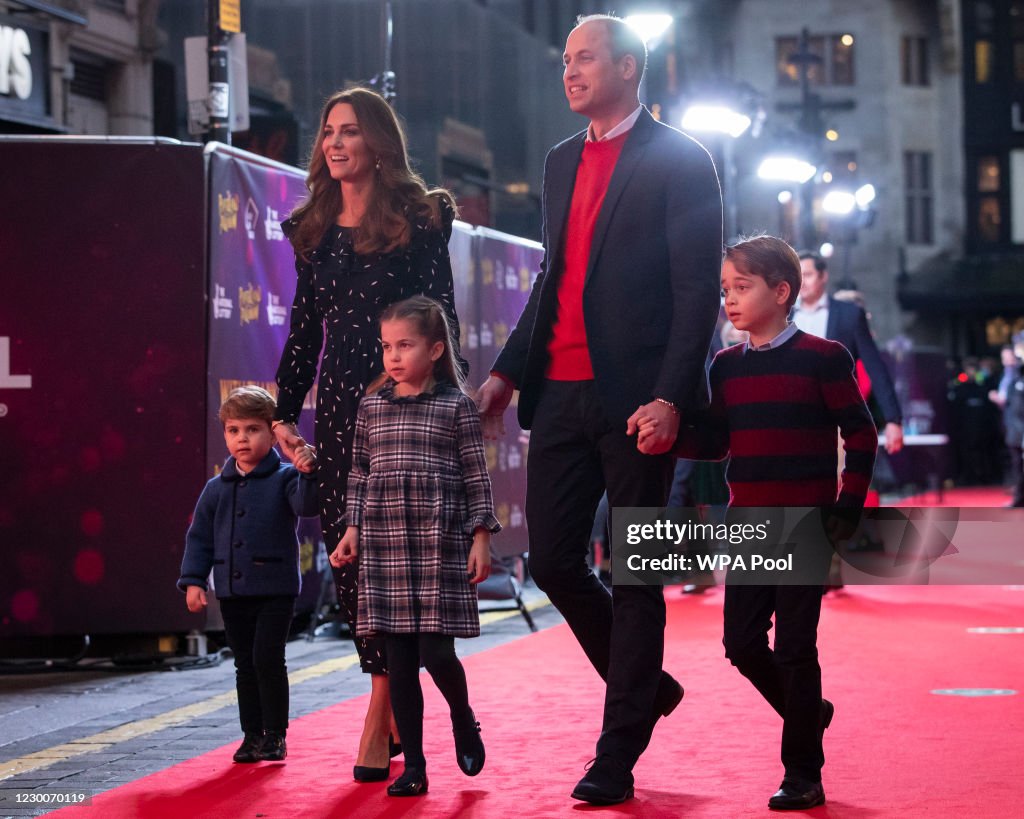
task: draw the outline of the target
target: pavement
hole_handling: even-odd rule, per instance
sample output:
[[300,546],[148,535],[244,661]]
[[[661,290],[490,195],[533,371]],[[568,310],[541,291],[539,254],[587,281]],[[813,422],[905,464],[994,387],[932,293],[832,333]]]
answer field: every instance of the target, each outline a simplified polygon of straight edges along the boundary
[[[42,673],[0,675],[0,817],[40,816],[65,805],[78,794],[95,795],[241,739],[235,696],[233,663],[229,658],[178,671],[57,671]],[[311,643],[300,637],[286,646],[290,683],[290,717],[294,719],[369,692],[369,676],[361,673],[351,639],[320,635]],[[526,636],[531,632],[519,611],[485,612],[494,604],[482,603],[481,637],[456,641],[457,652],[464,657]],[[527,582],[522,595],[539,630],[564,622],[540,591]],[[354,756],[356,748],[345,749],[338,754]]]

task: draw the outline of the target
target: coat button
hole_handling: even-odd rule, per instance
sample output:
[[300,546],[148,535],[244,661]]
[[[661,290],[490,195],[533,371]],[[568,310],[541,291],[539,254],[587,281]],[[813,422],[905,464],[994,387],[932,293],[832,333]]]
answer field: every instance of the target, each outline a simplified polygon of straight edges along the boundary
[[233,579],[239,579],[242,577],[242,573],[239,571],[235,571],[232,575]]
[[240,548],[244,545],[242,541],[237,541],[232,545],[236,548]]
[[241,488],[244,488],[246,485],[246,481],[242,480],[244,481],[240,481],[238,485],[240,489]]
[[236,513],[238,517],[243,517],[245,514],[245,509],[239,509]]

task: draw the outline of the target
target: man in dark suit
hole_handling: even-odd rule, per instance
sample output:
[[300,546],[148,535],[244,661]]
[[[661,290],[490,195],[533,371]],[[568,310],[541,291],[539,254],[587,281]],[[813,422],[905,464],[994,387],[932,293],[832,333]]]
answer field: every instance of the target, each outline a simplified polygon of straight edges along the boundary
[[[564,55],[564,88],[571,110],[590,119],[589,128],[551,149],[545,163],[543,198],[544,261],[524,311],[477,396],[487,435],[503,433],[501,416],[517,387],[520,426],[531,430],[526,507],[532,576],[562,613],[587,656],[606,683],[603,725],[594,764],[573,791],[573,797],[596,804],[618,803],[633,796],[633,766],[648,743],[656,720],[672,711],[683,697],[682,687],[662,669],[665,604],[661,586],[615,586],[611,596],[586,564],[589,535],[600,496],[607,489],[610,507],[666,505],[674,466],[669,453],[681,418],[709,401],[704,363],[718,316],[723,204],[710,154],[694,140],[654,120],[637,98],[646,58],[644,42],[619,18],[595,15],[581,18],[568,37]],[[657,454],[643,455],[626,432],[628,419],[642,410],[658,420]]]
[[871,389],[885,423],[883,432],[887,454],[894,454],[903,448],[902,414],[891,377],[870,331],[865,311],[858,305],[832,298],[827,294],[828,270],[825,259],[816,254],[804,251],[800,255],[802,284],[799,301],[794,309],[793,320],[802,331],[842,343],[857,362],[861,360],[871,382]]

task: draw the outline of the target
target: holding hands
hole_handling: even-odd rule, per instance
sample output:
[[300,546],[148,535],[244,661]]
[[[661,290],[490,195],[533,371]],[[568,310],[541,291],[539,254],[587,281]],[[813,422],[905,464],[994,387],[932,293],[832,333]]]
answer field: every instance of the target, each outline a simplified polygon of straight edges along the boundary
[[303,437],[298,433],[296,425],[290,422],[276,421],[271,426],[277,443],[285,455],[300,472],[311,473],[316,467],[316,454],[314,449],[306,443]]
[[668,403],[657,399],[639,408],[627,421],[627,435],[637,435],[637,447],[640,452],[651,455],[663,454],[671,449],[679,430],[679,417],[678,410]]
[[358,547],[359,527],[355,526],[349,526],[341,540],[333,552],[329,555],[329,562],[336,568],[340,568],[354,561],[358,556]]
[[480,387],[475,398],[481,418],[483,437],[488,440],[494,440],[504,435],[505,431],[503,420],[503,415],[510,403],[514,392],[514,388],[511,383],[500,377],[492,375]]

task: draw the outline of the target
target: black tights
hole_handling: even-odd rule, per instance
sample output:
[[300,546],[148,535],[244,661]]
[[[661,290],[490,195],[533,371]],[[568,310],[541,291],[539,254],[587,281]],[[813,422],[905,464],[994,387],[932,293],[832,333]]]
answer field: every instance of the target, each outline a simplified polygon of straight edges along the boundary
[[393,713],[400,732],[406,767],[425,772],[425,761],[422,744],[423,726],[423,697],[419,679],[419,670],[421,662],[449,704],[453,727],[469,727],[475,719],[469,705],[467,684],[464,669],[455,653],[453,637],[434,633],[387,634],[386,643],[389,688]]

